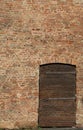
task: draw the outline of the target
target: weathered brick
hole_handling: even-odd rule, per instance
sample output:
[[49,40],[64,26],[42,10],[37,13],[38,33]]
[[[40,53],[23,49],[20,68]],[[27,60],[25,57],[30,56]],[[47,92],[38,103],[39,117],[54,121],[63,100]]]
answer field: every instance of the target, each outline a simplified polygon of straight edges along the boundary
[[65,63],[69,64],[76,65],[76,93],[77,100],[76,123],[77,127],[83,127],[83,86],[82,88],[83,82],[82,76],[83,74],[83,17],[83,8],[82,6],[83,0],[0,0],[0,128],[10,128],[33,127],[38,126],[38,109],[39,101],[38,103],[39,97],[39,65],[49,63]]

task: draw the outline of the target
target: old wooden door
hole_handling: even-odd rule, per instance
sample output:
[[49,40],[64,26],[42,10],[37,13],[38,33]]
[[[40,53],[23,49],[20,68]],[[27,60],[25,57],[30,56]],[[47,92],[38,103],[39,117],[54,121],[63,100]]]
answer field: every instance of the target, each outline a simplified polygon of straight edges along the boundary
[[58,64],[51,64],[41,65],[40,68],[39,91],[39,126],[42,127],[68,127],[75,126],[76,119],[75,114],[76,116],[76,100],[75,96],[76,90],[75,91],[76,83],[76,72],[75,67],[74,65],[64,64],[60,64],[56,63]]

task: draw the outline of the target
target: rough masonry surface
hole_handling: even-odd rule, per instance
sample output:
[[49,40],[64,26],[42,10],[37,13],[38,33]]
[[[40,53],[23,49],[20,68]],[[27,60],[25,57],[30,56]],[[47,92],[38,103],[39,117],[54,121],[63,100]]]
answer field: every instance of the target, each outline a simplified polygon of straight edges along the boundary
[[11,128],[34,127],[38,126],[38,122],[39,88],[39,67],[41,64],[52,63],[65,63],[69,64],[76,65],[76,69],[77,73],[76,78],[76,94],[77,100],[76,123],[77,127],[83,127],[83,0],[0,0],[0,128]]

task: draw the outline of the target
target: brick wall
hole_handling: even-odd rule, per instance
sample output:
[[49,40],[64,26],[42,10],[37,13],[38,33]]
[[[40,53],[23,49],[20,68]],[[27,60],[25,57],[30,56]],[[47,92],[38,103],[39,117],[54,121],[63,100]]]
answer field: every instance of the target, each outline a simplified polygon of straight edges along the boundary
[[76,123],[78,127],[83,127],[83,36],[83,0],[0,0],[0,128],[7,128],[30,127],[34,127],[38,126],[38,106],[39,84],[39,65],[49,63],[68,63],[76,66],[77,72],[76,88],[77,94],[77,106]]

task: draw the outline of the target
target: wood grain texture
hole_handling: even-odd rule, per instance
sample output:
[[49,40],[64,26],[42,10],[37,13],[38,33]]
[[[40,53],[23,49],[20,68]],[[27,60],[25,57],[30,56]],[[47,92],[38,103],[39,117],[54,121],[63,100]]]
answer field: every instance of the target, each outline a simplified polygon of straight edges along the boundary
[[75,83],[76,77],[75,70],[74,66],[65,65],[61,64],[50,64],[52,65],[41,66],[40,69],[40,93],[39,98],[40,96],[39,105],[39,124],[41,127],[45,127],[64,126],[75,126],[76,114],[76,103],[75,92],[76,94],[75,87],[76,86]]

